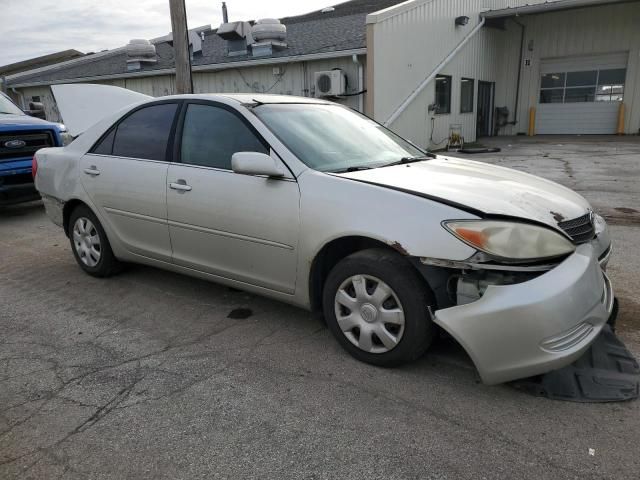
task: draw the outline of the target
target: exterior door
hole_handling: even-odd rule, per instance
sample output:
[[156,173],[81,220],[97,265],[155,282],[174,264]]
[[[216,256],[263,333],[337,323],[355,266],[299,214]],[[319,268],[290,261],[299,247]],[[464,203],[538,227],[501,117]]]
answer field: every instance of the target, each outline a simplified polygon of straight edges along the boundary
[[477,137],[493,136],[493,121],[494,99],[494,83],[492,82],[478,81],[478,88],[477,124]]
[[269,147],[239,114],[226,106],[194,102],[186,106],[178,151],[180,162],[168,166],[168,218],[174,263],[223,277],[282,292],[293,293],[295,286],[299,224],[299,191],[297,183],[293,177],[277,179],[237,174],[231,170],[231,157],[235,152],[250,151],[270,153]]
[[170,149],[171,132],[178,105],[174,103],[162,103],[135,110],[110,130],[92,150],[81,159],[81,181],[91,200],[123,245],[132,253],[171,262],[171,247],[168,230],[166,201],[168,160],[167,153]]

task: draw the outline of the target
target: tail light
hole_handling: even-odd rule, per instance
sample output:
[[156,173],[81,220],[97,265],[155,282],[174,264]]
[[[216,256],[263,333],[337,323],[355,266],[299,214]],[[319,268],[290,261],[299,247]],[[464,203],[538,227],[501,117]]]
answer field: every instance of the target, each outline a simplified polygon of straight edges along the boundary
[[34,180],[36,180],[35,179],[37,172],[38,165],[36,155],[34,155],[32,159],[32,176]]

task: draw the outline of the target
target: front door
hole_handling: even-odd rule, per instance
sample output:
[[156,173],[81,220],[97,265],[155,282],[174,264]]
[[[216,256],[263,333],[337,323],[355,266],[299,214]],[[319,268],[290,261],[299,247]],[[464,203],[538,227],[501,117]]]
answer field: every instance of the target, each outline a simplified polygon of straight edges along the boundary
[[493,136],[494,89],[495,84],[492,82],[479,81],[478,86],[477,124],[477,137]]
[[292,176],[278,179],[237,174],[231,170],[231,157],[235,152],[250,151],[270,153],[269,147],[240,114],[225,106],[195,102],[187,105],[180,138],[179,153],[180,162],[168,166],[168,218],[174,263],[222,277],[282,292],[293,293],[295,286],[299,224],[299,186]]
[[171,131],[177,109],[177,103],[162,103],[141,108],[128,115],[108,132],[89,153],[82,157],[80,172],[82,184],[100,214],[126,249],[136,254],[165,261],[171,261],[171,247],[168,230],[166,201],[168,160],[166,156],[170,146]]

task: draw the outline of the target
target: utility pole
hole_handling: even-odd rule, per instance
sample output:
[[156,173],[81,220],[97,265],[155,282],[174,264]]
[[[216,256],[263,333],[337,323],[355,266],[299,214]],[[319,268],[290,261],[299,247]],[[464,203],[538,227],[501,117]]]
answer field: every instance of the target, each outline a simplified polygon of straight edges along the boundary
[[193,93],[193,87],[191,71],[191,64],[186,16],[185,0],[169,0],[175,61],[176,79],[176,94],[188,94]]

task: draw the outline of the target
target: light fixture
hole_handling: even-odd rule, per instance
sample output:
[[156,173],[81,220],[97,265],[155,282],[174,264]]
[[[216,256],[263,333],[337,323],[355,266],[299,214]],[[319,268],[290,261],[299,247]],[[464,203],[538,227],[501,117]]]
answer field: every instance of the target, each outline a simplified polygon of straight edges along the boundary
[[458,26],[465,26],[467,25],[469,21],[469,17],[467,16],[460,16],[455,18],[455,25]]

